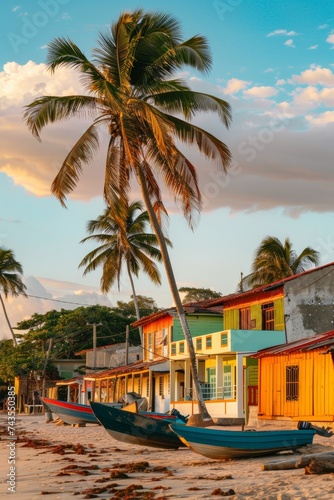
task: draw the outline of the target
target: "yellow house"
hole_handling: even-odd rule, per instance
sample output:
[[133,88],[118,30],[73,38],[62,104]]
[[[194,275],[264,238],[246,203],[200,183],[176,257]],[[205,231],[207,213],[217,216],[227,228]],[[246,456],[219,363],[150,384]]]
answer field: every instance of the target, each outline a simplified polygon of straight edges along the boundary
[[322,334],[318,334],[312,337],[265,349],[256,353],[253,357],[259,360],[259,391],[258,418],[262,420],[306,420],[312,422],[322,422],[327,424],[334,421],[334,330]]

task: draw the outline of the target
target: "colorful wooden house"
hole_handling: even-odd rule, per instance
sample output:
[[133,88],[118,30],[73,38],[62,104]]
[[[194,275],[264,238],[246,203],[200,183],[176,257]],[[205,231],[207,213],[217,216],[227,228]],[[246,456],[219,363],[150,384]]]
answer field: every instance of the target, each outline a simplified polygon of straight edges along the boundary
[[304,420],[314,422],[322,422],[327,425],[334,422],[334,330],[311,337],[259,351],[254,357],[259,360],[259,388],[258,419],[263,420],[286,420],[291,421]]
[[[186,387],[190,387],[190,385],[185,385],[185,380],[184,376],[175,380],[175,375],[176,371],[172,369],[171,362],[174,358],[171,354],[171,349],[177,344],[182,356],[189,363],[187,347],[185,343],[181,326],[175,308],[170,308],[145,317],[132,324],[135,327],[142,327],[143,343],[143,361],[156,363],[153,381],[152,392],[152,408],[156,411],[165,412],[176,406],[179,410],[179,403],[185,401],[186,397]],[[222,313],[217,311],[212,305],[210,309],[201,307],[201,303],[184,306],[192,337],[209,334],[222,329],[223,323]],[[183,364],[180,370],[185,371]],[[189,412],[189,407],[184,410]],[[176,393],[179,396],[177,401]]]
[[[241,293],[236,293],[216,299],[188,305],[187,317],[196,353],[203,395],[210,415],[214,417],[226,417],[247,418],[250,406],[257,406],[258,380],[257,358],[249,357],[258,350],[313,335],[332,324],[333,312],[334,264],[331,263],[282,280],[278,282]],[[135,323],[134,326],[143,326],[144,355],[154,360],[156,355],[168,356],[170,360],[170,381],[167,374],[163,386],[162,394],[168,393],[171,407],[175,406],[183,413],[198,413],[197,403],[193,398],[193,393],[188,347],[175,311],[169,310],[149,316]],[[209,314],[211,308],[216,314],[219,310],[223,315],[223,327],[218,329]],[[203,310],[210,320],[199,322],[195,312],[196,308]],[[188,314],[193,306],[193,313]],[[165,387],[169,385],[169,392]]]
[[139,361],[126,365],[117,367],[107,370],[103,370],[89,373],[83,376],[82,392],[84,396],[83,398],[86,402],[90,400],[101,402],[116,402],[121,400],[128,393],[134,392],[142,397],[146,399],[148,409],[154,411],[160,411],[167,412],[169,409],[169,404],[162,407],[156,408],[154,394],[155,387],[160,391],[160,379],[165,373],[169,373],[169,367],[157,360],[155,361]]

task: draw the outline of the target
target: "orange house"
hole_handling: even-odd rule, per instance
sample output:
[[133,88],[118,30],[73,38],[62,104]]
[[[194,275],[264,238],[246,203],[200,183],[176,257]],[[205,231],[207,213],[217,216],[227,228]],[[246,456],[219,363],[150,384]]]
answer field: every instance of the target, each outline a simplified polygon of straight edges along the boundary
[[263,420],[306,420],[312,422],[322,422],[328,425],[329,422],[334,422],[334,330],[311,337],[262,350],[253,355],[259,362],[259,390],[258,419]]

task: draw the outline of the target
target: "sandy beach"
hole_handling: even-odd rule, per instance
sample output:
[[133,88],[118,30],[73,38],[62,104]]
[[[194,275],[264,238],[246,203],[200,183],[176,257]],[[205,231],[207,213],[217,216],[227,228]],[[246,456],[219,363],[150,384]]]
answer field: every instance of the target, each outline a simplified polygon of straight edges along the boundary
[[[0,414],[1,478],[0,496],[9,495],[18,500],[38,500],[45,495],[49,500],[77,498],[121,499],[202,499],[229,496],[234,499],[293,500],[334,498],[334,474],[305,474],[305,469],[263,471],[261,465],[286,458],[287,454],[260,458],[233,460],[223,462],[210,460],[185,448],[169,451],[138,446],[131,446],[112,439],[101,426],[91,424],[84,427],[75,427],[67,425],[57,425],[55,421],[47,423],[44,415],[17,415],[15,422],[15,435],[10,436],[7,426],[7,414]],[[288,457],[297,457],[304,453],[308,454],[334,450],[334,438],[315,437],[313,444]]]

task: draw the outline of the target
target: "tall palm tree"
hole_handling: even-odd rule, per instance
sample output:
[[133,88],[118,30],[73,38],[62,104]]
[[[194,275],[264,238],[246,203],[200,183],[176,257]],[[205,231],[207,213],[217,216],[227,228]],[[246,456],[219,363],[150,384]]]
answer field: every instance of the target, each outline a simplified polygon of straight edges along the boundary
[[99,34],[98,47],[93,50],[94,63],[90,61],[70,39],[58,38],[50,43],[48,49],[48,69],[52,72],[62,66],[72,68],[80,72],[86,95],[40,97],[26,107],[25,116],[29,129],[39,140],[41,130],[49,123],[77,116],[93,116],[92,123],[83,133],[66,157],[52,185],[52,192],[64,206],[66,197],[77,185],[83,166],[91,161],[93,154],[99,146],[99,128],[104,127],[110,135],[106,156],[104,196],[108,205],[112,206],[115,198],[128,199],[130,190],[130,180],[135,179],[140,186],[144,203],[153,229],[157,237],[171,291],[189,350],[192,376],[202,418],[210,418],[204,402],[198,375],[195,353],[191,335],[176,283],[165,240],[159,221],[163,205],[161,183],[165,186],[180,205],[189,225],[193,228],[192,215],[201,208],[201,196],[195,166],[180,149],[181,145],[195,146],[206,158],[215,162],[219,168],[225,171],[230,163],[230,152],[226,145],[212,134],[192,122],[197,113],[207,112],[216,113],[224,125],[228,128],[231,118],[229,105],[223,100],[209,94],[193,91],[186,82],[175,75],[185,65],[205,74],[211,68],[211,56],[206,38],[198,35],[183,41],[179,22],[171,16],[161,13],[146,13],[139,9],[132,12],[123,12],[107,33]]
[[256,251],[251,274],[242,279],[243,285],[254,287],[269,284],[282,279],[305,271],[312,265],[318,265],[320,260],[319,252],[309,246],[303,249],[299,256],[295,251],[289,238],[286,238],[283,244],[277,237],[272,236],[268,236],[264,238]]
[[[6,298],[10,295],[15,296],[22,295],[26,295],[25,291],[26,287],[23,282],[22,279],[23,270],[21,264],[16,260],[12,250],[0,247],[0,288],[2,291],[5,298]],[[12,335],[14,344],[16,347],[17,341],[13,329],[10,323],[4,301],[1,292],[0,295],[0,299],[6,321]]]
[[[134,284],[133,276],[137,277],[141,268],[155,284],[161,284],[161,276],[155,261],[162,262],[162,257],[155,234],[145,232],[149,221],[149,217],[143,206],[142,202],[136,200],[125,207],[125,211],[120,209],[120,203],[116,203],[109,208],[105,209],[104,213],[96,219],[87,222],[87,231],[91,235],[81,240],[81,243],[94,240],[102,244],[87,254],[82,260],[78,267],[85,266],[84,275],[94,270],[100,266],[104,267],[101,279],[101,289],[103,293],[108,293],[116,280],[120,290],[120,279],[124,264],[130,281],[137,319],[140,319],[139,307]],[[172,246],[170,241],[166,240],[168,245]]]

